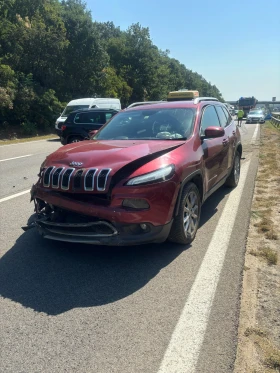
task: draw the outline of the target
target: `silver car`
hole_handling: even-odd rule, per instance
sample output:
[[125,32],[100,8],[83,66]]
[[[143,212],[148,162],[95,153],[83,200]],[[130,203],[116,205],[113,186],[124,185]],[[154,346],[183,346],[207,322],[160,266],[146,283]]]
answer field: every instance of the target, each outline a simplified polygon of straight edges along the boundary
[[246,123],[264,123],[265,121],[265,115],[263,111],[261,110],[254,109],[249,112],[246,119]]

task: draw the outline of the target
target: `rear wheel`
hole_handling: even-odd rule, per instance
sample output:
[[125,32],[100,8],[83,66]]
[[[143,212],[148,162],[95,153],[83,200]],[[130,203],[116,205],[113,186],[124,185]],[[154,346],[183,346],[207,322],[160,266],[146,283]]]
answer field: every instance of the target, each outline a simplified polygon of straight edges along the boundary
[[68,144],[73,143],[79,142],[83,140],[81,137],[77,136],[73,136],[69,138],[68,143]]
[[237,151],[236,151],[234,159],[234,163],[231,172],[226,181],[225,184],[226,185],[230,187],[236,187],[238,184],[240,176],[240,153]]
[[168,240],[179,244],[189,244],[194,240],[199,224],[201,209],[201,197],[198,189],[194,183],[190,182],[184,187],[179,203],[179,211],[173,222],[171,230],[169,235]]

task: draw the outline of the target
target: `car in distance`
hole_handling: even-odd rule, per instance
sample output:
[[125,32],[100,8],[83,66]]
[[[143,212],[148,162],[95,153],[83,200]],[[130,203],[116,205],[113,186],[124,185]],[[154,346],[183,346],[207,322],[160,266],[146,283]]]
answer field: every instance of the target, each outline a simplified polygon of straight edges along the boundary
[[36,226],[40,234],[46,238],[55,240],[102,245],[128,245],[163,242],[167,239],[178,244],[189,244],[195,237],[199,225],[202,203],[223,184],[236,188],[239,180],[242,149],[239,130],[225,106],[215,98],[197,98],[186,101],[177,101],[137,107],[118,113],[89,140],[65,146],[48,156],[41,166],[38,180],[31,190],[31,198],[35,204],[36,218],[32,226]]
[[64,145],[75,142],[77,142],[90,138],[89,133],[94,130],[98,130],[111,118],[119,112],[113,109],[85,109],[83,110],[78,110],[71,113],[67,118],[64,123],[59,124],[60,135],[61,143]]
[[264,123],[265,121],[265,115],[263,111],[262,110],[254,109],[248,113],[246,120],[246,123]]
[[55,130],[59,137],[62,134],[60,129],[63,124],[71,112],[78,110],[85,109],[95,108],[110,109],[114,109],[120,111],[121,109],[121,104],[119,99],[113,98],[84,98],[80,99],[71,100],[67,105],[61,114],[57,119],[55,125]]

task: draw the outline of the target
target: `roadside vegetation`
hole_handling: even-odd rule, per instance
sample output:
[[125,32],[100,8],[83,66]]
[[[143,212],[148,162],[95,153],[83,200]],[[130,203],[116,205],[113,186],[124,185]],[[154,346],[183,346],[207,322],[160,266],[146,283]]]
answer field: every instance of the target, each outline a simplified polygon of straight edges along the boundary
[[38,136],[19,138],[17,138],[15,137],[8,140],[0,140],[0,146],[3,145],[7,145],[21,143],[25,142],[42,140],[53,139],[57,140],[59,139],[56,135],[52,134],[48,135]]
[[280,320],[279,316],[280,304],[280,197],[280,130],[275,127],[268,121],[261,129],[259,161],[259,167],[255,185],[255,190],[251,213],[251,220],[247,242],[244,270],[238,349],[235,367],[235,373],[270,373],[280,372]]
[[137,101],[166,99],[168,91],[184,88],[198,89],[202,96],[213,96],[223,100],[218,88],[205,80],[201,75],[188,69],[177,60],[171,57],[169,50],[161,50],[152,42],[148,28],[144,28],[139,24],[132,24],[125,32],[111,22],[101,23],[93,21],[94,17],[87,9],[85,4],[80,0],[6,0],[0,2],[0,138],[11,137],[16,133],[24,137],[28,137],[49,132],[67,102],[73,99],[87,97],[119,97],[124,108],[131,102]]

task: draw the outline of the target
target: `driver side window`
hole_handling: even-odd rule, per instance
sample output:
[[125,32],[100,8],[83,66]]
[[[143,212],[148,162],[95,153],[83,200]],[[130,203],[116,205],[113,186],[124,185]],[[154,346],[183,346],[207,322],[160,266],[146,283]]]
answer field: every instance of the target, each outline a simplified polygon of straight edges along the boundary
[[215,106],[207,106],[204,110],[201,122],[200,134],[203,135],[205,134],[205,129],[210,126],[220,127],[220,124],[219,119],[217,115],[217,113],[214,107]]

